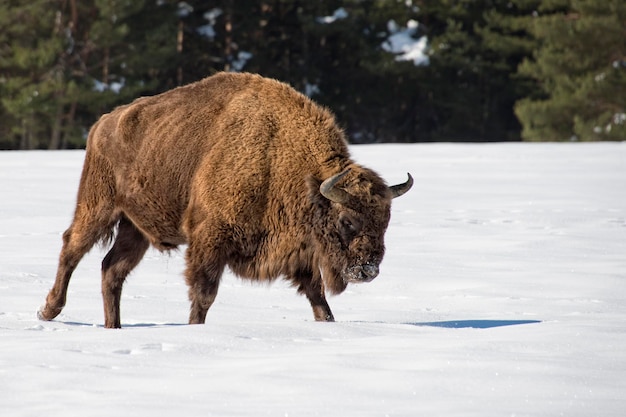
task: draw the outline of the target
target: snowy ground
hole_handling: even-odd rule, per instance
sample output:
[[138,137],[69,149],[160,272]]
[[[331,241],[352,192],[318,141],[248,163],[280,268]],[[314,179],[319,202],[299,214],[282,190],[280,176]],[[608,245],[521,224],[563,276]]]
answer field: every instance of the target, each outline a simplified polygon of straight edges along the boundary
[[104,251],[94,249],[75,271],[66,308],[55,322],[39,322],[34,315],[52,284],[63,232],[70,222],[83,152],[0,152],[0,414],[8,416],[371,416],[624,416],[626,404],[626,143],[604,144],[384,145],[353,147],[354,159],[378,170],[390,183],[403,181],[408,170],[417,180],[412,192],[395,201],[387,239],[387,255],[377,279],[329,300],[338,323],[314,323],[308,302],[282,283],[260,288],[226,274],[216,302],[203,326],[186,326],[188,308],[181,252],[163,256],[152,250],[127,282],[122,301],[122,330],[104,330],[98,268]]

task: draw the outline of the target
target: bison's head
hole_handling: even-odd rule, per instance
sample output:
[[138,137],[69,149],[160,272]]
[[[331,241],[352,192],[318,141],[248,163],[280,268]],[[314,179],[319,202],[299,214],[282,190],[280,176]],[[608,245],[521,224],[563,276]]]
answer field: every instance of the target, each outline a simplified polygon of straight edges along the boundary
[[326,286],[330,291],[337,293],[343,291],[348,283],[369,282],[376,277],[385,251],[384,236],[390,217],[391,200],[405,193],[411,188],[413,181],[410,175],[406,183],[388,187],[376,173],[360,166],[354,166],[321,182],[312,180],[310,184],[310,196],[315,208],[314,232],[316,236],[317,246],[321,253],[318,254]]

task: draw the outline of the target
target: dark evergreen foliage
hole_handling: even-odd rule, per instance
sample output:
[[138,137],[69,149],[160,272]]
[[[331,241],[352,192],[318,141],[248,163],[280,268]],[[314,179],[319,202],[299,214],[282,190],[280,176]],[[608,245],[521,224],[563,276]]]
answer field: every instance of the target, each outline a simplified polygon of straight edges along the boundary
[[517,103],[515,110],[524,127],[523,136],[525,140],[539,141],[546,140],[626,140],[626,3],[622,0],[551,0],[542,2],[538,12],[528,24],[529,30],[540,43],[531,58],[527,59],[520,68],[521,73],[538,81],[538,91],[535,95],[527,97]]
[[[88,129],[101,114],[140,95],[152,95],[221,71],[248,71],[283,80],[334,111],[353,143],[389,142],[552,140],[624,140],[626,133],[626,5],[620,0],[257,0],[178,0],[0,0],[0,149],[66,148],[83,147]],[[414,63],[390,51],[390,38],[403,30],[417,40],[426,35],[428,62]]]

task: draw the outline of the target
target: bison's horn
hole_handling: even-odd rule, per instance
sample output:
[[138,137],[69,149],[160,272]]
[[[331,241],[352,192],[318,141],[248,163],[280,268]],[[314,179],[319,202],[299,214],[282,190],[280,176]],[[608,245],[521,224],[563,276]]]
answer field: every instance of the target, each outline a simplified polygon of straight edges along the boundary
[[349,194],[342,189],[336,187],[336,185],[341,179],[347,175],[350,170],[349,168],[342,172],[331,177],[322,182],[319,188],[321,194],[328,199],[334,202],[342,204],[346,202],[349,198]]
[[390,189],[392,193],[392,198],[395,198],[400,196],[406,193],[413,185],[413,179],[409,172],[408,174],[407,172],[408,178],[408,179],[405,183],[396,185],[390,187]]

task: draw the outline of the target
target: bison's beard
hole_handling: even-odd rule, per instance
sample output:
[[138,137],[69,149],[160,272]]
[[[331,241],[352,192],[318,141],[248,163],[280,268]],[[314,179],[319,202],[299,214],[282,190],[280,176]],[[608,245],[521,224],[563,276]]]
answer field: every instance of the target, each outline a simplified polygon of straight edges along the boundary
[[342,293],[346,289],[348,282],[344,279],[344,275],[342,273],[331,267],[323,266],[320,268],[325,288],[328,292],[336,295]]

